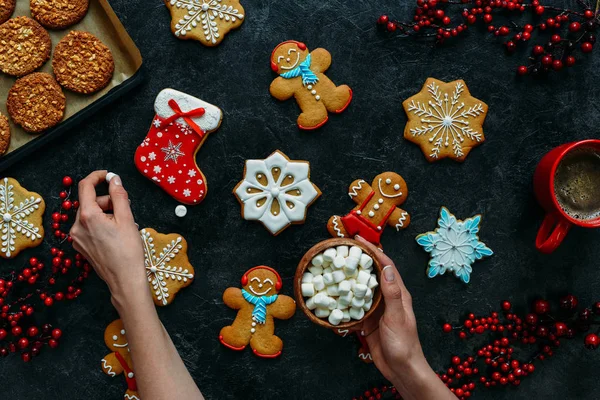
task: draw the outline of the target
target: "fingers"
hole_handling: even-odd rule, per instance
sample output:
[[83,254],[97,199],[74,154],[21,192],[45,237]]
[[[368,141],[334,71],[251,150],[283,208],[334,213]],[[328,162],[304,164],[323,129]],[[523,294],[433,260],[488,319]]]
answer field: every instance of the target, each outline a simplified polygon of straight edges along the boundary
[[108,211],[113,209],[112,203],[111,199],[109,195],[103,195],[105,196],[100,196],[96,198],[96,201],[98,205],[102,210],[103,211]]
[[100,183],[105,180],[106,175],[107,171],[103,170],[99,170],[91,173],[85,178],[79,182],[78,190],[79,194],[80,209],[88,211],[96,207],[97,207],[96,198],[96,192],[95,187]]
[[116,175],[110,180],[109,187],[109,193],[111,200],[113,208],[114,215],[116,220],[127,221],[133,221],[133,216],[131,210],[130,203],[128,198],[128,194],[124,188],[121,180],[120,176]]

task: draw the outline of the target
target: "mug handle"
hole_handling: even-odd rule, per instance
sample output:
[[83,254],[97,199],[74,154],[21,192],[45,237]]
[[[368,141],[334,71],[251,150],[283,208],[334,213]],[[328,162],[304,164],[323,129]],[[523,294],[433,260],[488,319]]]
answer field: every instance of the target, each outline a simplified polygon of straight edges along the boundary
[[566,236],[571,227],[571,223],[556,213],[548,213],[545,217],[536,237],[536,247],[540,252],[548,254],[554,251],[559,246]]

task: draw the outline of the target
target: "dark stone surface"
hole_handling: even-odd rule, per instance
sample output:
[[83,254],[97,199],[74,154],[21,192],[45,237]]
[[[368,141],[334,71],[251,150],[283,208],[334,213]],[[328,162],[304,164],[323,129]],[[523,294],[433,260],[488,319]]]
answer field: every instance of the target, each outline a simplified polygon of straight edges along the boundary
[[[221,293],[229,286],[237,286],[244,271],[260,263],[274,267],[284,276],[283,294],[292,294],[292,278],[297,263],[309,246],[328,237],[325,225],[330,214],[347,212],[353,205],[346,196],[348,183],[357,178],[371,179],[379,172],[389,170],[400,172],[409,184],[410,195],[404,206],[412,214],[413,224],[402,233],[388,228],[382,239],[387,253],[395,260],[412,295],[423,347],[434,370],[448,364],[450,355],[471,353],[476,343],[463,344],[453,335],[441,334],[442,321],[456,322],[469,311],[481,314],[498,309],[501,300],[509,299],[522,311],[537,296],[557,297],[568,292],[576,293],[585,305],[599,299],[598,267],[600,231],[573,230],[553,256],[542,255],[534,249],[534,237],[544,215],[532,196],[532,171],[543,154],[561,143],[598,136],[600,61],[594,53],[571,70],[540,81],[515,79],[513,70],[527,58],[526,50],[508,58],[496,39],[475,28],[466,37],[435,50],[425,44],[380,34],[373,22],[384,11],[401,17],[412,13],[412,1],[244,1],[248,20],[217,48],[205,48],[194,41],[179,41],[169,32],[170,16],[160,0],[113,1],[116,11],[143,54],[147,78],[144,84],[60,139],[5,172],[27,187],[44,195],[51,210],[56,203],[57,186],[65,173],[78,178],[103,167],[122,175],[138,223],[164,232],[180,232],[190,243],[189,256],[198,278],[168,307],[157,310],[202,392],[210,399],[243,398],[346,399],[384,380],[375,368],[356,359],[357,344],[311,324],[300,312],[290,321],[277,322],[277,334],[285,340],[284,355],[278,360],[260,360],[247,351],[238,354],[218,344],[218,331],[233,320],[235,313],[222,304]],[[2,399],[120,399],[125,389],[123,377],[109,378],[100,371],[100,360],[108,351],[103,342],[104,327],[117,317],[105,284],[93,275],[79,300],[52,308],[50,317],[65,331],[61,346],[24,365],[15,355],[0,362],[0,374],[3,378]],[[132,159],[136,147],[145,136],[153,116],[153,97],[166,86],[182,90],[215,104],[225,110],[223,123],[197,155],[210,187],[208,198],[181,220],[174,216],[176,202],[136,171]],[[491,107],[485,125],[486,143],[472,152],[463,165],[448,160],[430,165],[417,147],[401,138],[406,119],[400,103],[419,90],[429,75],[447,81],[464,77],[472,93]],[[272,237],[260,224],[241,220],[239,205],[230,191],[241,178],[245,159],[265,157],[278,148],[292,158],[311,161],[312,179],[324,194],[310,209],[306,223]],[[269,96],[268,87],[274,77],[268,66],[271,48],[286,39],[302,40],[312,49],[322,46],[332,52],[333,64],[327,75],[337,84],[348,83],[356,94],[350,108],[315,132],[300,132],[294,123],[299,111],[293,100],[282,104]],[[474,265],[471,285],[465,286],[453,277],[425,278],[427,255],[415,242],[415,235],[433,229],[442,204],[462,219],[482,212],[481,238],[496,254]],[[580,339],[565,344],[516,390],[477,390],[475,398],[597,398],[599,354],[585,350]],[[33,250],[10,262],[2,262],[1,270],[22,266]]]

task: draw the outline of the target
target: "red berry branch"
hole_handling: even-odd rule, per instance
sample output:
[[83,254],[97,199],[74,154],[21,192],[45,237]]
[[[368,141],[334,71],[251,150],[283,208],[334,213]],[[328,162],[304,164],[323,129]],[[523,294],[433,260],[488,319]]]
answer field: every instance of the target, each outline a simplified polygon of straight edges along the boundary
[[61,329],[54,327],[49,323],[45,322],[40,325],[38,322],[47,318],[46,309],[64,300],[73,300],[81,294],[81,286],[91,271],[91,267],[83,257],[72,249],[72,241],[65,226],[74,216],[79,205],[78,201],[71,198],[72,179],[67,176],[62,180],[63,190],[58,194],[61,201],[60,210],[51,214],[53,234],[47,235],[57,242],[56,246],[51,248],[51,269],[42,277],[43,272],[48,270],[41,258],[31,257],[24,267],[12,271],[0,278],[0,357],[5,357],[20,350],[22,360],[27,362],[39,354],[45,345],[51,348],[56,348],[62,335]]
[[[550,304],[547,300],[539,299],[532,304],[531,311],[523,316],[513,312],[511,302],[503,301],[501,305],[502,312],[492,312],[488,315],[478,317],[472,313],[468,314],[461,326],[453,326],[448,323],[443,324],[442,329],[445,333],[458,332],[458,337],[465,340],[487,333],[491,335],[489,342],[480,347],[472,354],[461,357],[455,355],[450,358],[450,367],[437,374],[449,389],[461,400],[470,398],[477,387],[496,387],[519,386],[522,380],[534,373],[535,369],[534,363],[543,361],[552,356],[561,345],[563,339],[571,339],[580,334],[586,334],[583,340],[584,347],[594,350],[600,346],[599,328],[594,332],[589,332],[592,325],[600,325],[600,301],[589,307],[578,311],[578,298],[571,294],[561,298],[559,302],[560,308],[552,315]],[[391,387],[384,386],[380,388],[374,388],[365,392],[352,400],[370,400],[391,398],[400,399],[400,395]]]
[[[440,44],[467,31],[469,27],[478,24],[486,26],[487,32],[503,40],[506,52],[512,54],[519,48],[526,48],[535,33],[541,39],[545,34],[550,40],[540,42],[532,47],[528,64],[517,67],[517,73],[521,75],[546,73],[552,71],[559,71],[576,63],[578,53],[585,54],[592,52],[596,39],[595,32],[600,24],[597,2],[594,10],[591,4],[581,0],[576,1],[582,9],[578,11],[540,4],[540,0],[478,0],[417,0],[415,12],[411,21],[405,22],[394,20],[386,15],[380,16],[377,22],[380,27],[390,33],[395,32],[399,35],[435,39],[436,44]],[[527,13],[531,14],[532,23],[521,25],[509,19],[514,16],[522,16]],[[452,6],[462,9],[457,22],[447,14]],[[508,23],[494,25],[495,17],[504,18]]]

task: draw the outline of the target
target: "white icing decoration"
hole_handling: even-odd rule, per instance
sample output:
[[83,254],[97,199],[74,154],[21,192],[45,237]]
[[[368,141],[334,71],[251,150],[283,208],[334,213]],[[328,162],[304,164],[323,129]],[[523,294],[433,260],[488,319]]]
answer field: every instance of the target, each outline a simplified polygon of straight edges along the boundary
[[129,372],[127,375],[127,377],[131,379],[132,378],[134,377],[134,373],[133,372]]
[[182,238],[178,237],[166,246],[157,256],[153,241],[154,241],[149,232],[143,229],[141,235],[144,247],[145,265],[148,280],[152,287],[154,295],[164,305],[168,305],[169,292],[166,281],[169,279],[186,283],[189,279],[193,279],[194,275],[187,269],[181,267],[168,265],[169,262],[173,260],[182,248]]
[[406,220],[408,213],[406,212],[402,212],[397,224],[395,226],[398,231],[404,226],[404,221]]
[[391,179],[389,178],[387,178],[385,182],[385,183],[389,185],[390,183],[391,185]]
[[375,213],[373,211],[369,211],[368,216],[372,218],[373,216],[374,218]]
[[191,193],[190,189],[187,188],[182,191],[184,192],[182,192],[185,197],[190,197]]
[[333,227],[339,237],[344,237],[339,226],[339,217],[335,216],[332,223],[333,223]]
[[26,218],[37,210],[41,202],[41,198],[32,196],[26,199],[18,205],[14,205],[14,194],[13,190],[14,186],[8,184],[8,178],[4,178],[3,184],[0,184],[0,216],[2,216],[1,227],[1,250],[7,258],[10,258],[15,249],[14,245],[18,234],[34,241],[43,238],[40,234],[40,228],[29,222]]
[[152,161],[154,161],[156,158],[156,154],[154,152],[150,152],[148,155],[148,159]]
[[345,330],[339,329],[337,330],[339,335],[340,334],[342,337],[346,337],[348,335],[349,331],[348,329],[343,329]]
[[365,180],[359,180],[356,186],[351,187],[350,192],[348,193],[351,199],[352,198],[358,196],[358,192],[357,191],[362,189],[362,184],[367,182],[363,181]]
[[[392,195],[386,194],[383,190],[381,186],[381,179],[380,177],[378,184],[381,195],[387,198],[394,198],[402,196],[403,193],[401,192]],[[388,178],[385,182],[390,181],[390,182],[392,181]]]
[[379,204],[376,204],[373,206],[374,210],[379,210],[380,207]]
[[215,21],[217,17],[228,22],[235,23],[238,19],[241,20],[245,17],[237,8],[227,4],[221,4],[222,0],[170,0],[170,5],[179,8],[187,9],[188,13],[175,25],[175,36],[184,36],[193,29],[203,30],[205,39],[215,45],[220,37],[218,25]]
[[126,333],[124,329],[123,329],[120,331],[121,335],[125,335],[125,333]]
[[458,157],[464,156],[462,144],[466,138],[474,142],[479,142],[483,140],[482,134],[471,128],[468,119],[478,117],[485,112],[482,102],[464,110],[465,104],[461,99],[465,87],[462,82],[456,82],[453,94],[443,93],[435,82],[431,82],[427,87],[431,99],[428,103],[412,100],[408,107],[409,118],[411,113],[420,118],[421,126],[409,130],[413,136],[430,135],[428,141],[433,144],[429,157],[438,158],[442,146],[449,147],[451,137],[454,155]]
[[124,398],[124,399],[129,400],[140,400],[140,398],[132,394],[131,395],[127,393],[125,393]]
[[372,357],[370,353],[360,353],[359,355],[359,359],[360,358],[364,360],[372,360]]
[[[164,119],[171,117],[175,113],[168,104],[171,99],[175,100],[183,112],[187,112],[199,108],[205,108],[204,115],[190,118],[202,129],[209,132],[217,129],[222,119],[222,112],[218,107],[185,93],[172,89],[163,89],[157,96],[154,105],[155,111],[157,115]],[[186,124],[182,117],[175,121],[180,124]]]
[[399,184],[395,184],[394,186],[394,190],[396,190],[396,191],[400,189],[400,185]]
[[[281,152],[277,151],[264,160],[247,160],[244,179],[238,186],[235,193],[238,198],[243,204],[243,218],[247,220],[260,220],[270,232],[275,234],[294,222],[304,221],[306,213],[306,208],[320,195],[309,179],[309,164],[305,162],[297,162],[288,160]],[[274,201],[278,201],[281,212],[276,214],[270,210]],[[292,183],[282,187],[286,175],[290,175],[295,178]],[[279,167],[281,171],[276,181],[271,172],[275,167]],[[257,178],[261,173],[267,180],[266,186],[260,183]],[[299,190],[301,195],[292,195],[287,192]],[[260,207],[256,204],[260,200],[264,200]],[[253,188],[252,193],[248,192],[247,188]],[[293,207],[287,206],[288,201]]]
[[[164,161],[173,160],[176,164],[180,156],[185,156],[185,153],[180,150],[182,143],[182,142],[174,144],[173,144],[170,139],[167,147],[165,147],[161,148],[161,151],[165,153]],[[155,166],[155,170],[156,172],[156,168]]]
[[380,198],[379,200],[378,198],[378,203],[381,204],[383,204],[384,200]]
[[112,370],[112,365],[108,364],[108,362],[104,359],[101,360],[103,368],[106,370],[106,374],[107,374],[112,377],[115,377],[116,375],[117,374],[113,371]]
[[117,335],[113,335],[112,338],[114,341],[118,340],[118,336]]
[[316,95],[315,98],[315,100],[319,101],[321,97],[319,96],[321,95]]
[[183,205],[178,205],[177,207],[176,205],[175,212],[176,216],[182,218],[186,216],[187,212],[187,208]]

